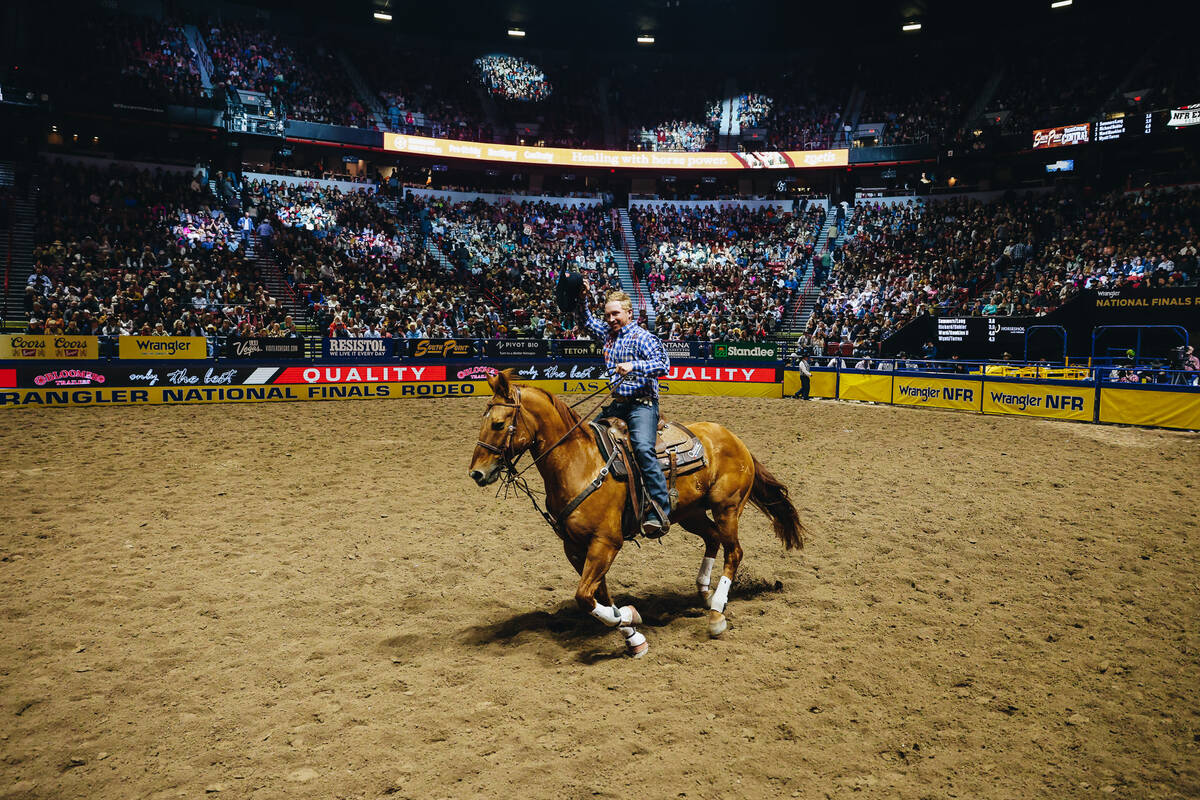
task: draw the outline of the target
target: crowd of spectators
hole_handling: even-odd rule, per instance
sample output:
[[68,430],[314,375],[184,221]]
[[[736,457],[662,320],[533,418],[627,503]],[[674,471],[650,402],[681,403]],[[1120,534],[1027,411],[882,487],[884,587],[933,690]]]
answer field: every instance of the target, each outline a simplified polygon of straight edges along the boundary
[[216,70],[215,81],[233,88],[260,92],[281,104],[287,117],[306,121],[363,128],[370,122],[367,112],[355,96],[346,72],[332,51],[320,43],[288,39],[266,28],[233,22],[212,23],[205,34],[208,49]]
[[203,177],[185,172],[143,171],[117,166],[102,168],[59,163],[43,166],[38,194],[33,271],[26,283],[24,309],[29,332],[95,335],[203,335],[213,337],[247,336],[272,329],[296,331],[281,302],[270,295]]
[[918,315],[1041,316],[1085,289],[1183,285],[1197,282],[1197,214],[1200,210],[1200,191],[1118,192],[1082,199],[1058,193],[1028,194],[987,203],[961,198],[939,202],[860,206],[855,210],[845,247],[835,252],[831,277],[818,299],[805,331],[816,351],[833,342],[850,342],[857,349],[868,353]]
[[634,207],[630,213],[640,245],[641,268],[653,298],[658,330],[665,338],[691,340],[764,339],[778,332],[805,266],[811,261],[813,243],[824,219],[823,210],[818,207],[796,215],[773,207],[758,209],[715,205]]
[[543,70],[523,58],[507,55],[494,54],[478,58],[474,61],[481,83],[490,93],[507,99],[528,102],[537,102],[548,98],[553,90]]
[[649,129],[640,129],[639,142],[653,151],[704,151],[712,144],[712,129],[707,125],[684,120],[669,120]]
[[763,124],[770,113],[774,103],[772,97],[759,93],[744,93],[739,97],[738,116],[738,121],[740,128],[756,128]]

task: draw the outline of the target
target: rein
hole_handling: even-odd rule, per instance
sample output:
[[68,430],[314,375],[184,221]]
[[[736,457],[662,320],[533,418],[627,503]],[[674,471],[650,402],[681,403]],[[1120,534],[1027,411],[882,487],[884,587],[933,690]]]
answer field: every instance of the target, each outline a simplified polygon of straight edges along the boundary
[[[510,455],[509,444],[521,417],[521,397],[519,387],[516,392],[516,403],[495,403],[491,405],[515,408],[513,423],[509,425],[504,440],[499,447],[477,440],[477,444],[504,459],[500,478],[501,486],[497,488],[497,497],[502,489],[506,498],[510,489],[525,494],[539,513],[556,532],[560,532],[559,519],[541,507],[523,474],[565,441],[589,416],[603,404],[603,400],[583,415],[553,444],[524,468],[518,471],[517,466],[525,451],[518,454],[515,460]],[[562,516],[564,520],[585,499],[599,487],[610,472],[615,451],[596,478],[591,481],[588,487],[565,508]],[[626,376],[619,376],[600,388],[568,407],[573,409],[602,393],[609,391],[623,381]]]

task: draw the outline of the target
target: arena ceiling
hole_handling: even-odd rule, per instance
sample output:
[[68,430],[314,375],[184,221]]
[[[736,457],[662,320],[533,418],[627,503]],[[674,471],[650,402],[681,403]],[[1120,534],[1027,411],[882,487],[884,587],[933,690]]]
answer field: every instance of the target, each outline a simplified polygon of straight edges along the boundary
[[[1148,17],[1142,5],[1135,20],[1123,19],[1116,0],[1074,0],[1071,9],[1050,9],[1050,0],[843,0],[823,4],[798,0],[584,0],[463,0],[449,5],[419,0],[354,0],[335,4],[322,0],[253,0],[252,5],[276,11],[302,12],[313,21],[385,25],[399,33],[491,43],[507,42],[506,30],[515,25],[527,33],[522,45],[537,48],[592,48],[606,50],[636,48],[634,37],[644,33],[653,35],[658,50],[758,50],[764,48],[786,50],[830,46],[851,35],[857,41],[893,42],[905,38],[963,43],[1017,34],[1026,37],[1040,28],[1132,24]],[[920,19],[924,30],[915,36],[900,32],[902,23]],[[373,23],[372,11],[383,10],[393,15],[390,23]]]

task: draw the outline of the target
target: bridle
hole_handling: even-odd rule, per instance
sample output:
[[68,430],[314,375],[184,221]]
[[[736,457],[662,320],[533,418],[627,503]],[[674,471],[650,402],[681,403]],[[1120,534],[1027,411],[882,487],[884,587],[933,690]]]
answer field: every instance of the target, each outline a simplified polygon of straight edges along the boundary
[[[528,496],[535,508],[557,533],[561,533],[561,521],[541,507],[522,475],[565,441],[598,407],[591,409],[587,415],[580,415],[580,419],[573,425],[553,444],[536,457],[524,468],[518,471],[517,463],[527,450],[538,442],[535,431],[529,430],[529,442],[514,459],[511,450],[512,439],[523,419],[520,388],[513,386],[515,403],[489,402],[483,414],[487,415],[494,407],[514,408],[512,419],[508,423],[505,435],[499,446],[477,439],[477,445],[502,458],[501,486],[497,490],[497,497],[503,489],[506,499],[510,488]],[[580,501],[597,488],[607,475],[611,464],[606,465],[597,479],[592,482],[591,487],[569,504],[563,519],[577,506]],[[602,393],[610,390],[624,380],[625,376],[618,377],[570,406],[574,408]]]
[[537,441],[535,433],[531,431],[528,445],[514,459],[511,450],[511,443],[517,428],[517,424],[523,421],[520,387],[513,387],[515,402],[511,403],[499,402],[489,402],[484,412],[486,416],[493,408],[501,407],[514,409],[512,417],[508,423],[505,435],[500,445],[494,445],[477,439],[477,445],[494,454],[500,456],[503,460],[506,471],[516,472],[516,461],[520,459],[524,452]]

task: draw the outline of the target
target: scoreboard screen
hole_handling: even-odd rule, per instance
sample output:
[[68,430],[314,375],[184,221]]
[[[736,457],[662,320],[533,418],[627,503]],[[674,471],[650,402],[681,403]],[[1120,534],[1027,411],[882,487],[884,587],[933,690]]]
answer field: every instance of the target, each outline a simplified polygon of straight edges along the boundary
[[936,340],[939,345],[948,345],[948,351],[961,350],[981,351],[1006,350],[1016,353],[1023,351],[1027,324],[1005,317],[938,317],[936,321]]

